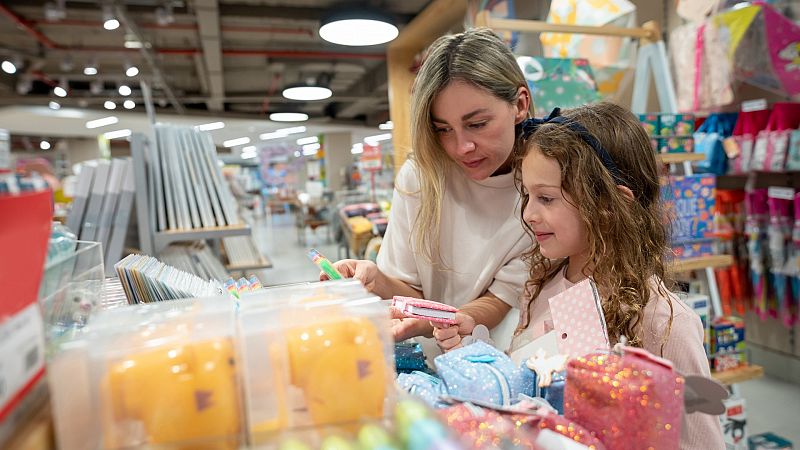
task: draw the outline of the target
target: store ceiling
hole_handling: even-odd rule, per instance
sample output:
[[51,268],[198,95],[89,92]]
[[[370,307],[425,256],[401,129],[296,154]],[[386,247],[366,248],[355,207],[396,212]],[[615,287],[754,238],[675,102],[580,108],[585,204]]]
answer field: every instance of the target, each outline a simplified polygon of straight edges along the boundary
[[[104,113],[103,103],[110,100],[121,106],[123,100],[130,99],[137,103],[133,112],[144,111],[142,91],[135,80],[143,80],[151,87],[157,114],[177,114],[262,120],[270,113],[287,111],[306,112],[318,124],[374,126],[388,119],[386,44],[368,47],[346,47],[322,41],[317,32],[324,14],[345,7],[343,2],[332,0],[137,0],[111,2],[80,0],[57,1],[27,0],[9,0],[0,4],[0,57],[15,57],[24,61],[21,70],[11,76],[0,71],[0,105],[46,106],[50,100],[58,100],[62,107],[86,109]],[[320,101],[301,102],[284,99],[280,92],[288,84],[330,77],[331,98]],[[400,29],[426,6],[427,0],[378,0],[359,3],[376,7],[393,16]],[[102,4],[113,4],[122,25],[114,31],[103,30]],[[58,20],[48,20],[46,4],[64,3],[65,16]],[[151,47],[144,50],[125,48],[126,36],[129,41],[138,38]],[[70,95],[63,99],[54,97],[53,87],[65,82]],[[141,69],[137,78],[126,77],[124,65],[127,61]],[[98,75],[84,75],[83,70],[89,62],[97,62]],[[120,84],[129,84],[134,90],[128,98],[117,93]],[[157,8],[172,9],[172,15],[157,14]]]

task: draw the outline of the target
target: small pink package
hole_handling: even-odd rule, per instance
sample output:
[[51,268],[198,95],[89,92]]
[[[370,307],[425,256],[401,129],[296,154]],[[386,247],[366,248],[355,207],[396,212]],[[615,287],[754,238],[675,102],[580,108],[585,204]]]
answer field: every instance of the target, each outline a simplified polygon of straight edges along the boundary
[[455,320],[457,308],[438,302],[410,297],[398,296],[394,296],[392,306],[401,311],[405,317],[422,319],[434,322],[452,325],[456,324]]

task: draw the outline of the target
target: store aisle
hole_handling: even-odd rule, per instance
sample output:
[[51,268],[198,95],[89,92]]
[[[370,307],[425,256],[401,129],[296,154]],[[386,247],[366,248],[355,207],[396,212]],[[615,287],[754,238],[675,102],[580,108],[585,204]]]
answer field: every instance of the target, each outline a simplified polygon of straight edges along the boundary
[[305,245],[301,244],[298,235],[298,230],[295,226],[295,216],[291,214],[272,214],[266,218],[262,217],[253,220],[252,225],[253,237],[261,252],[271,260],[274,268],[262,270],[259,276],[264,286],[271,286],[284,284],[318,280],[319,270],[308,258],[306,254],[311,247],[315,248],[332,261],[337,260],[337,246],[332,239],[333,233],[329,234],[327,227],[320,227],[314,232],[305,227]]
[[796,449],[800,444],[800,429],[797,425],[800,412],[800,385],[790,383],[770,376],[766,376],[760,379],[739,384],[740,394],[746,401],[747,421],[748,433],[752,435],[767,432],[772,432],[793,442]]

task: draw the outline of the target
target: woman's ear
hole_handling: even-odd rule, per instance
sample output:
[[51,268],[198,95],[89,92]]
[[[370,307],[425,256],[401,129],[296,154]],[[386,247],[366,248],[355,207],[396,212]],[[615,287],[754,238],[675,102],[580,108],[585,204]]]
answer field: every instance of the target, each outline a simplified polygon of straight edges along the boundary
[[622,185],[616,185],[617,188],[624,197],[626,197],[629,201],[633,202],[635,199],[635,197],[631,189],[626,186]]
[[531,101],[530,92],[527,87],[519,87],[518,90],[516,103],[515,124],[519,124],[527,118],[528,118]]

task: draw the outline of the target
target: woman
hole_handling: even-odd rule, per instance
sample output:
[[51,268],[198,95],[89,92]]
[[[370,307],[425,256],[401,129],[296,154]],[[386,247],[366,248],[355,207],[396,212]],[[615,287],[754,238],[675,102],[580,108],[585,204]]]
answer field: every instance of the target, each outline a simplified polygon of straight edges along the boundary
[[[520,256],[532,245],[519,220],[518,197],[511,168],[514,150],[518,145],[520,130],[516,126],[532,114],[531,94],[515,58],[501,39],[488,29],[475,29],[459,34],[441,37],[433,43],[414,83],[412,94],[412,138],[414,153],[397,174],[389,223],[376,264],[367,261],[341,260],[334,265],[344,276],[360,279],[367,289],[383,298],[399,295],[437,300],[460,308],[474,323],[452,328],[469,334],[476,323],[495,328],[518,302],[527,274],[526,267]],[[428,321],[413,319],[395,321],[393,330],[396,341],[416,336],[432,337],[433,329]],[[503,340],[495,337],[500,348],[506,346],[517,317],[511,313]],[[448,330],[436,330],[446,335]]]

